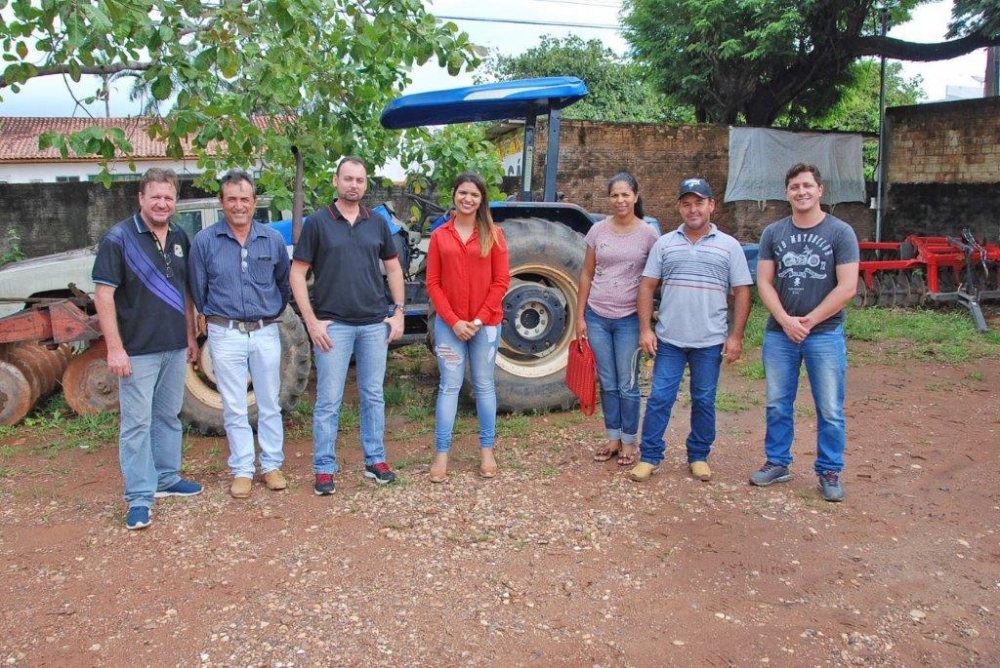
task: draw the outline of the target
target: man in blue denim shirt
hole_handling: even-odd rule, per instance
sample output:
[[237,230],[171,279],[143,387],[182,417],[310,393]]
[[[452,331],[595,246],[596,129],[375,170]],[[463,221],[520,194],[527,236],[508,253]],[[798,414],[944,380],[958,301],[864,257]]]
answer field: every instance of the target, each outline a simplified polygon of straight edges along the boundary
[[255,469],[254,439],[248,415],[247,376],[252,380],[258,410],[258,438],[260,446],[260,468],[264,482],[271,491],[285,490],[287,483],[281,469],[284,460],[282,415],[279,401],[281,354],[281,342],[276,321],[288,304],[290,293],[288,278],[290,262],[283,238],[274,230],[253,220],[257,202],[252,177],[243,170],[230,170],[220,179],[220,199],[225,219],[198,233],[193,242],[189,264],[191,291],[196,307],[205,317],[216,382],[222,398],[225,429],[230,448],[229,465],[234,479],[229,492],[233,498],[242,499],[250,497]]
[[853,229],[846,223],[822,211],[820,203],[824,188],[818,168],[800,163],[792,167],[785,176],[786,192],[793,214],[766,227],[761,237],[757,281],[760,298],[770,313],[765,332],[762,352],[767,392],[765,448],[766,463],[750,477],[751,485],[763,486],[790,480],[791,449],[794,438],[794,402],[797,394],[800,366],[805,363],[817,413],[817,456],[814,467],[825,501],[840,502],[844,494],[840,478],[846,441],[844,405],[847,360],[844,327],[844,308],[856,293],[859,267],[859,246]]

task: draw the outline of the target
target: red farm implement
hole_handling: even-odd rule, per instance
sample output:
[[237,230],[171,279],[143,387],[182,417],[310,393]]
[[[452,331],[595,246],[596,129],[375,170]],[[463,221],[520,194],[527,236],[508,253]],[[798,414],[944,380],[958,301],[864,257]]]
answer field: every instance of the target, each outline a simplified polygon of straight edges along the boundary
[[929,237],[912,235],[902,242],[861,242],[860,282],[854,302],[856,306],[913,306],[931,302],[956,302],[968,308],[976,322],[977,329],[982,332],[989,331],[980,306],[983,301],[1000,300],[1000,245],[993,243],[980,243],[966,229],[960,237]]
[[[108,371],[104,361],[106,354],[96,316],[90,315],[69,299],[43,300],[29,308],[0,319],[0,425],[16,424],[42,399],[61,385],[67,402],[74,411],[81,414],[117,409],[117,379]],[[98,340],[82,353],[74,356],[71,343]]]

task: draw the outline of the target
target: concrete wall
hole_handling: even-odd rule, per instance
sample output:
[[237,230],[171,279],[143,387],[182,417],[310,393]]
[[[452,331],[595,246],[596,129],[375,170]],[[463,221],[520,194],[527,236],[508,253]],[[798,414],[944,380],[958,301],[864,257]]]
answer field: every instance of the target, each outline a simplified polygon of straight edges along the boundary
[[[659,219],[664,230],[676,228],[681,222],[676,206],[678,187],[685,178],[700,177],[708,180],[716,196],[716,209],[712,219],[720,228],[743,242],[757,242],[765,225],[791,213],[787,202],[768,201],[762,209],[757,202],[722,202],[728,179],[728,127],[711,125],[687,126],[668,126],[651,124],[601,123],[585,121],[563,120],[562,125],[557,183],[566,200],[593,212],[607,212],[607,180],[618,172],[629,171],[639,182],[646,213]],[[832,212],[854,226],[860,238],[872,238],[873,214],[863,203],[841,203]],[[545,132],[540,127],[534,183],[539,187],[536,196],[540,197],[544,171]],[[775,166],[783,173],[788,166]]]
[[963,227],[969,227],[976,236],[992,241],[1000,240],[1000,98],[987,98],[893,108],[887,111],[888,144],[887,157],[888,172],[887,209],[884,222],[883,239],[902,239],[908,234],[957,235]]
[[[13,184],[0,184],[0,257],[8,251],[7,231],[14,228],[20,238],[21,251],[28,257],[35,257],[97,244],[111,226],[137,210],[138,182],[115,182],[109,190],[100,184],[87,182],[67,183]],[[402,187],[388,187],[374,186],[364,202],[370,206],[386,201],[392,201],[398,216],[404,220],[408,219],[410,203]],[[189,181],[181,181],[180,199],[207,197],[214,195],[193,187]],[[307,203],[306,214],[316,207]]]

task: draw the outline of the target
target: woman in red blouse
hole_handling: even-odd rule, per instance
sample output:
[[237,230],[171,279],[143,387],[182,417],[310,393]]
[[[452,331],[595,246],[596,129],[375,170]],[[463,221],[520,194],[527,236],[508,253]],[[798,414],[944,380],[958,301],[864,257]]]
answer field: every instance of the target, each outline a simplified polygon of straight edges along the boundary
[[436,409],[435,445],[436,455],[430,470],[431,482],[443,482],[447,477],[447,462],[458,405],[458,397],[465,375],[465,366],[469,366],[479,423],[480,475],[485,478],[495,477],[498,469],[493,450],[496,428],[496,399],[494,372],[503,316],[502,301],[510,282],[507,246],[501,229],[493,222],[488,206],[486,185],[478,174],[463,173],[452,185],[455,216],[431,234],[426,267],[426,287],[435,311],[434,335],[440,378]]

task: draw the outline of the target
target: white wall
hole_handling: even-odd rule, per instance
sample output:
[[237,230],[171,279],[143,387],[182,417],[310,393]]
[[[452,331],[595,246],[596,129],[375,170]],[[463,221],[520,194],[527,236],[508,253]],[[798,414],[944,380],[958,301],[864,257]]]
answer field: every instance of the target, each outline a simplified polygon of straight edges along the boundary
[[[86,181],[100,172],[97,162],[65,161],[46,163],[0,163],[0,182],[13,183],[54,182],[60,177],[78,177],[80,181]],[[108,165],[109,172],[113,174],[140,174],[152,167],[172,168],[180,175],[201,173],[195,159],[184,161],[152,160],[135,161],[135,169],[131,168],[127,162],[115,162]]]

